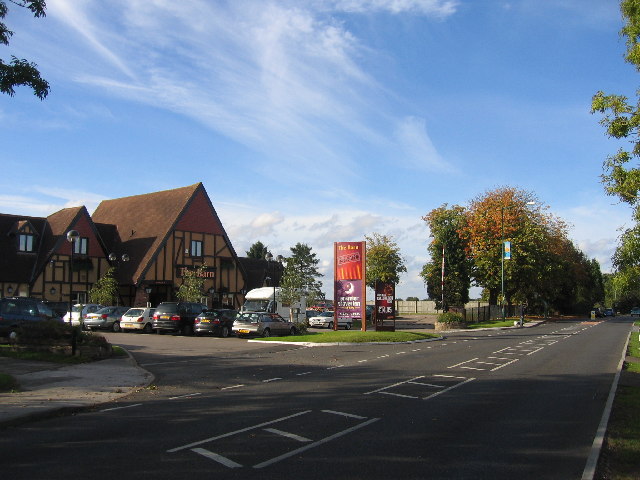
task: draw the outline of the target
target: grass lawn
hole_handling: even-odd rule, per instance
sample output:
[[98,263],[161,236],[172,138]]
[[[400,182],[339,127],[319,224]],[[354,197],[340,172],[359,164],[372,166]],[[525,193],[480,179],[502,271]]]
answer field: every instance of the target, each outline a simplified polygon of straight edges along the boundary
[[407,332],[383,332],[369,331],[365,332],[352,330],[346,331],[331,331],[324,333],[308,333],[303,335],[299,335],[283,337],[258,338],[258,340],[275,340],[287,342],[333,343],[354,343],[377,342],[403,342],[420,340],[438,338],[439,335],[425,333]]

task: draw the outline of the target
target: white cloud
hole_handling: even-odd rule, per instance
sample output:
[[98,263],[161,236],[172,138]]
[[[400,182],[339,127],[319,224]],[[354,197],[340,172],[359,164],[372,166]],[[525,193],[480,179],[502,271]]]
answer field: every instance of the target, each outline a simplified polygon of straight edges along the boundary
[[460,2],[456,0],[334,0],[329,2],[336,10],[355,13],[383,12],[387,12],[395,14],[404,13],[414,13],[437,17],[446,17],[455,13]]
[[419,170],[431,170],[452,172],[453,168],[444,161],[433,144],[426,130],[426,125],[424,120],[416,117],[406,117],[398,123],[395,135],[397,140],[404,155],[399,155],[396,159],[398,163],[407,165]]

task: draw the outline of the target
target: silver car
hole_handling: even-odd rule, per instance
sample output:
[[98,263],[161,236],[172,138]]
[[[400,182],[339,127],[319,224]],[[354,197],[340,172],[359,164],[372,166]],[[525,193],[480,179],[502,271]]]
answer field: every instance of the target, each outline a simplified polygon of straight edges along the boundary
[[155,308],[143,307],[129,308],[121,317],[120,326],[121,330],[136,330],[141,331],[144,333],[152,333],[153,331],[152,324]]
[[273,335],[294,335],[298,332],[293,322],[284,319],[279,315],[274,313],[254,312],[242,312],[237,315],[233,325],[232,331],[240,337],[249,336],[256,336],[269,337]]
[[115,332],[120,332],[120,321],[122,316],[130,307],[114,306],[108,306],[96,311],[96,312],[87,314],[83,323],[85,328],[90,329],[109,329]]

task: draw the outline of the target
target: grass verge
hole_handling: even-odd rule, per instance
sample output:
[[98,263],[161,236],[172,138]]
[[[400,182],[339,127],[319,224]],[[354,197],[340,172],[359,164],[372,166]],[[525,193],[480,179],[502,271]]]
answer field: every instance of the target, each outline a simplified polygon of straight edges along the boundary
[[597,480],[637,480],[640,476],[640,341],[638,332],[632,332],[629,342],[623,376],[617,390],[608,427],[595,478]]
[[65,355],[56,354],[48,352],[28,351],[15,351],[8,345],[0,345],[0,356],[14,358],[24,360],[43,361],[56,363],[73,364],[85,363],[91,361],[91,359],[85,357]]
[[[404,342],[436,338],[440,337],[437,335],[424,333],[410,332],[381,332],[369,331],[365,332],[352,330],[348,331],[332,331],[324,333],[311,333],[286,337],[278,337],[277,341],[292,342],[327,343],[355,343],[378,342]],[[258,340],[273,340],[273,338],[262,338]]]

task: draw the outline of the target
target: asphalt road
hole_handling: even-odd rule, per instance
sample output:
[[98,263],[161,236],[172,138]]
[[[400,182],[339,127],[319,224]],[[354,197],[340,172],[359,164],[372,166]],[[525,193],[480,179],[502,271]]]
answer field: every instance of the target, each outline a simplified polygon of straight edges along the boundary
[[147,389],[98,410],[71,417],[56,418],[4,431],[0,443],[0,470],[12,479],[63,478],[245,479],[317,479],[580,479],[633,321],[620,317],[601,322],[563,321],[525,329],[451,334],[444,341],[395,345],[357,345],[306,348],[298,346],[248,343],[244,340],[108,333],[109,340],[130,350],[142,366],[156,374],[155,388]]

